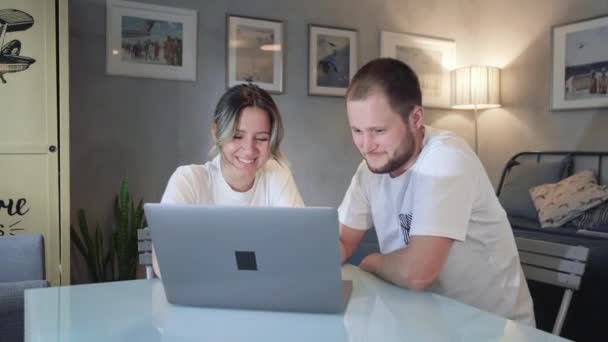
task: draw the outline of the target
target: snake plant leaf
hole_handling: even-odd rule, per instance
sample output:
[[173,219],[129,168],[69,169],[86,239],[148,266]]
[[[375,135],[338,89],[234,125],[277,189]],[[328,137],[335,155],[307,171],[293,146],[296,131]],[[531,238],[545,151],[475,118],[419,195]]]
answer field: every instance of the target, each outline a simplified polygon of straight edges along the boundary
[[83,257],[87,266],[89,275],[92,281],[96,282],[112,280],[112,278],[107,276],[107,267],[103,261],[104,257],[109,252],[104,252],[105,248],[104,247],[103,236],[101,227],[97,224],[94,231],[90,231],[85,212],[83,209],[79,209],[77,213],[80,235],[78,232],[72,225],[70,229],[72,242],[74,243],[77,249]]
[[118,194],[114,199],[113,213],[114,224],[106,245],[104,241],[104,233],[98,224],[95,230],[91,232],[83,209],[78,210],[78,219],[80,234],[77,233],[75,228],[71,227],[72,240],[80,253],[85,259],[92,281],[122,280],[135,279],[138,261],[138,247],[137,230],[146,227],[146,222],[143,207],[143,199],[138,202],[136,207],[128,188],[129,184],[127,176],[122,178]]
[[138,208],[135,207],[134,202],[128,188],[129,183],[127,177],[124,177],[121,182],[119,192],[114,201],[114,215],[115,221],[113,239],[113,248],[115,255],[118,273],[117,278],[121,280],[130,279],[134,279],[136,274],[138,257],[137,242],[137,230],[141,228],[140,224],[141,220],[138,216]]
[[105,257],[104,264],[104,270],[107,270],[106,279],[109,279],[116,280],[115,276],[114,267],[115,262],[114,255],[114,250],[112,244],[112,235],[110,239],[109,238],[108,249]]
[[85,246],[90,247],[92,244],[91,239],[89,234],[89,230],[84,209],[79,209],[77,213],[80,230]]
[[89,251],[80,238],[77,232],[73,226],[71,226],[71,238],[72,242],[76,245],[77,249],[84,259],[88,269],[89,275],[93,281],[98,281],[94,263],[89,253]]
[[95,256],[96,256],[96,262],[97,270],[99,278],[104,279],[105,277],[105,272],[103,262],[104,264],[104,254],[103,237],[99,225],[97,225],[95,232],[95,247],[98,252]]

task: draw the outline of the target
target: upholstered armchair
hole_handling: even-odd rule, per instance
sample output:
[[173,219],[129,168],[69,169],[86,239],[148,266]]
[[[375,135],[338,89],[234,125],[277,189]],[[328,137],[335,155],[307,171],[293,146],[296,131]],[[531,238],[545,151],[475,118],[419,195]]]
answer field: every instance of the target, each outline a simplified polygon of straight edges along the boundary
[[17,341],[21,342],[24,338],[24,293],[25,289],[44,287],[48,286],[45,276],[44,260],[44,241],[42,235],[38,234],[0,237],[0,272],[0,341],[7,342]]

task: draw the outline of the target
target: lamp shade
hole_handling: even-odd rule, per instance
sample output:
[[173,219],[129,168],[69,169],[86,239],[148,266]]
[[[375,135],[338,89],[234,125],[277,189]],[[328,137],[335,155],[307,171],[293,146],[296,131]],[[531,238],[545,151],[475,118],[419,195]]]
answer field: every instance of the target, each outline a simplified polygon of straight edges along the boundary
[[458,109],[484,109],[500,107],[500,71],[498,67],[480,66],[468,66],[451,71],[452,93],[451,97],[452,107]]

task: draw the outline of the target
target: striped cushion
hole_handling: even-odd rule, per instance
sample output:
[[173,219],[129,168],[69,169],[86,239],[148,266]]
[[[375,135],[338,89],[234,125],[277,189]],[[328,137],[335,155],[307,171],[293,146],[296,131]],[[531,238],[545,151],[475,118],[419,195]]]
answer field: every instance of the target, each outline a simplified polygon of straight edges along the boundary
[[572,224],[581,229],[604,232],[608,233],[608,201],[596,207],[587,211],[582,215],[572,220]]

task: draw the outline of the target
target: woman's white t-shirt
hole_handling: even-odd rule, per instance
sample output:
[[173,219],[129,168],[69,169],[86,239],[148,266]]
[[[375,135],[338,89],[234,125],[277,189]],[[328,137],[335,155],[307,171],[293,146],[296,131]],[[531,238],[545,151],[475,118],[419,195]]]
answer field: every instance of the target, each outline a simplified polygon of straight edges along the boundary
[[247,206],[280,207],[303,207],[304,204],[289,168],[273,159],[269,159],[256,173],[254,183],[251,189],[245,192],[234,191],[225,180],[221,171],[221,154],[202,165],[190,165],[178,167],[169,180],[166,189],[160,203],[208,205]]

